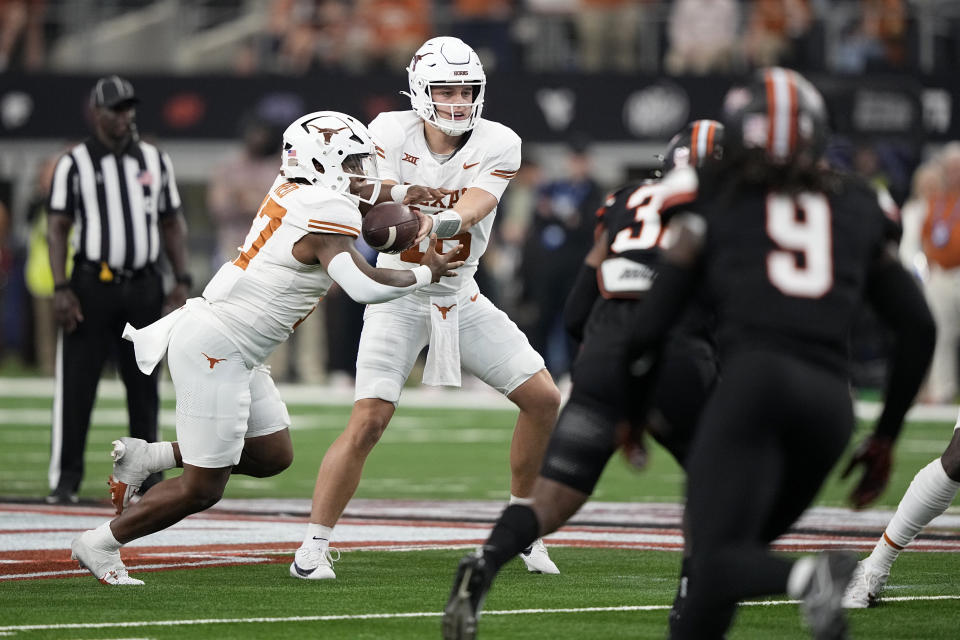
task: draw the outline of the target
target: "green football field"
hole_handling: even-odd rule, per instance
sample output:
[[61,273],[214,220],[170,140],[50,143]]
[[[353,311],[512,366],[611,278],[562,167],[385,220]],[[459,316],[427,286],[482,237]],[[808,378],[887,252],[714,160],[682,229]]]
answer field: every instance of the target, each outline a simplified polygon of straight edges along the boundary
[[[338,567],[338,580],[318,583],[292,580],[285,573],[290,554],[279,554],[271,564],[148,572],[147,586],[120,590],[101,586],[89,577],[0,581],[0,636],[23,638],[285,638],[289,637],[358,638],[439,638],[440,615],[461,548],[411,551],[347,551]],[[531,576],[517,561],[506,566],[487,602],[481,624],[481,638],[664,638],[667,609],[675,590],[680,554],[666,551],[555,547],[550,552],[563,572],[560,576]],[[357,498],[456,500],[499,500],[505,497],[509,481],[507,454],[515,413],[505,409],[402,407],[368,462]],[[960,624],[960,555],[947,552],[904,553],[894,568],[888,602],[877,609],[850,613],[853,638],[955,638]],[[0,499],[38,499],[47,493],[50,397],[42,393],[0,393]],[[292,467],[275,479],[232,478],[225,498],[309,498],[321,456],[345,424],[349,406],[325,404],[322,392],[314,400],[290,402],[296,458]],[[610,502],[681,502],[682,474],[666,453],[654,445],[648,470],[637,474],[617,458],[611,462],[594,498]],[[891,509],[896,505],[916,471],[940,454],[950,436],[953,418],[911,422],[897,450],[894,478],[877,506]],[[85,502],[106,499],[109,441],[125,433],[124,404],[116,394],[105,394],[96,407],[88,448],[86,482],[80,493]],[[730,638],[804,638],[796,605],[776,602],[743,606]],[[820,506],[842,507],[851,484],[833,476],[817,501]],[[172,438],[172,402],[164,401],[163,437]],[[956,538],[957,531],[939,531],[946,538]],[[862,423],[855,442],[869,427]]]

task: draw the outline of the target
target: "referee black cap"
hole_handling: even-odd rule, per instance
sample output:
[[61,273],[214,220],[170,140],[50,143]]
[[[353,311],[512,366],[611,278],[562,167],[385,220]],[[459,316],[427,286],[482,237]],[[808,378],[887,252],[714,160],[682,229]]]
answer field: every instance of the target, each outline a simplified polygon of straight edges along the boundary
[[91,105],[99,107],[113,108],[124,103],[135,104],[141,101],[135,95],[133,86],[129,81],[117,75],[113,75],[99,79],[91,92]]

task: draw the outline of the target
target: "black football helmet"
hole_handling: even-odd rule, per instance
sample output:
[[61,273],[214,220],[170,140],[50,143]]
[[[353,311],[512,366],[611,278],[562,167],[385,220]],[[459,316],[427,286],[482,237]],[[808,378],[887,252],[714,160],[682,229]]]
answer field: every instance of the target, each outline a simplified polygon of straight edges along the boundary
[[757,71],[753,81],[748,86],[731,89],[725,98],[723,122],[726,127],[726,148],[732,156],[748,150],[763,150],[766,161],[776,166],[804,164],[811,165],[819,159],[826,147],[828,129],[827,114],[823,98],[817,89],[799,73],[786,68],[768,67]]
[[669,143],[665,152],[661,157],[663,174],[678,166],[685,166],[702,167],[708,160],[719,160],[722,156],[722,146],[724,134],[724,126],[718,121],[706,119],[691,121],[684,129],[673,137]]

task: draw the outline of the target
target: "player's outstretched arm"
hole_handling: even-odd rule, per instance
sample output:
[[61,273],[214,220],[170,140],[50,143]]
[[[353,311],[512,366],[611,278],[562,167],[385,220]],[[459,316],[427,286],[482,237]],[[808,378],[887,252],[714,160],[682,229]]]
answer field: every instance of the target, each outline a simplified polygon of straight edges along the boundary
[[573,287],[569,294],[563,310],[564,325],[569,335],[577,342],[582,342],[584,329],[595,302],[600,294],[597,278],[597,270],[606,256],[609,243],[608,233],[601,223],[595,231],[594,237],[595,243],[585,258]]
[[866,298],[881,319],[893,330],[894,344],[886,386],[884,407],[873,434],[858,447],[843,475],[847,477],[856,467],[863,466],[863,474],[853,489],[849,499],[856,508],[865,507],[881,495],[889,479],[893,445],[900,432],[906,414],[921,385],[932,357],[936,336],[936,327],[923,295],[914,279],[899,263],[895,247],[890,246],[871,271],[866,286]]
[[699,276],[699,263],[706,235],[706,222],[701,216],[691,213],[679,213],[671,219],[667,231],[669,240],[664,248],[662,265],[657,269],[657,276],[652,287],[645,297],[635,320],[630,347],[637,352],[643,351],[658,343],[667,333],[674,322],[678,319],[695,289]]
[[389,301],[437,281],[463,262],[452,260],[459,246],[445,254],[434,254],[434,258],[427,264],[428,254],[424,259],[425,264],[410,270],[399,270],[375,268],[368,264],[365,258],[356,250],[353,238],[346,235],[310,233],[294,245],[294,257],[306,264],[321,264],[333,280],[337,282],[352,299],[363,304],[370,304]]
[[[466,231],[479,222],[497,207],[498,201],[494,195],[480,187],[470,187],[457,201],[452,209],[424,217],[431,225],[421,225],[421,231],[415,242],[419,243],[430,234],[435,234],[440,238],[450,238]],[[442,188],[440,192],[449,192]]]

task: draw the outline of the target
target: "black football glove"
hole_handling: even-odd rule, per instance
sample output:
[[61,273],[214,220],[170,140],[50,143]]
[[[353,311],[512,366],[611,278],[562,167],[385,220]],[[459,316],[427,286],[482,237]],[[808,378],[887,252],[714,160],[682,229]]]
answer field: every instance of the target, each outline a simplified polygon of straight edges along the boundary
[[857,465],[864,465],[863,475],[849,496],[849,500],[856,509],[861,509],[875,500],[884,490],[889,480],[892,458],[893,440],[887,436],[874,434],[864,441],[857,449],[842,476],[845,480]]

